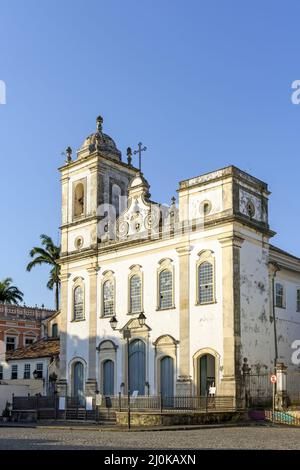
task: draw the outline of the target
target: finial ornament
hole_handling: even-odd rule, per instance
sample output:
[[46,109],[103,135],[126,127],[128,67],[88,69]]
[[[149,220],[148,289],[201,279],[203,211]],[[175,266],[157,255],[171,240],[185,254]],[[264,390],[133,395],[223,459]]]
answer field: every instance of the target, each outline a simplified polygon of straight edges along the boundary
[[128,147],[127,150],[127,157],[128,165],[131,166],[132,164],[132,151],[131,147]]
[[102,116],[99,115],[96,120],[97,126],[97,131],[102,133],[102,128],[103,120]]
[[69,145],[66,150],[66,162],[69,163],[72,161],[72,149]]
[[102,116],[99,115],[96,120],[97,126],[97,131],[95,135],[96,143],[96,150],[99,150],[100,148],[100,143],[103,139],[102,130],[103,119]]

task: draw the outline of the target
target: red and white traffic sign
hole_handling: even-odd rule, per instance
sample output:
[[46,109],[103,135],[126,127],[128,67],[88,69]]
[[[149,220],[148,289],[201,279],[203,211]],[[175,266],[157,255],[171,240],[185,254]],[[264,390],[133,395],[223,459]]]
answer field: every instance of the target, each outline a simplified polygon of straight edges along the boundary
[[277,381],[277,376],[274,374],[273,373],[270,377],[270,380],[272,384],[275,384]]

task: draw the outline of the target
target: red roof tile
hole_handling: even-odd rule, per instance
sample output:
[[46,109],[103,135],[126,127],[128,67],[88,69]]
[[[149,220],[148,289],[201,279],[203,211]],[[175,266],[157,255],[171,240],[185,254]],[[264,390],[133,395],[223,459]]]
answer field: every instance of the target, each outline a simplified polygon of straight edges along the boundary
[[47,357],[58,356],[60,351],[60,343],[59,339],[55,338],[50,338],[46,339],[42,339],[26,347],[13,350],[6,353],[6,361],[12,360],[32,358]]

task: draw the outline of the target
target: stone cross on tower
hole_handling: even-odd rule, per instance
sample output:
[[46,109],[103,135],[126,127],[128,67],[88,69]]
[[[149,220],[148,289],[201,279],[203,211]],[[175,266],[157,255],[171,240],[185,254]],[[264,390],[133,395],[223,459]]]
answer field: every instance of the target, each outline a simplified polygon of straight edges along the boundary
[[141,172],[141,155],[142,151],[146,151],[147,149],[147,147],[146,146],[142,147],[143,144],[140,141],[138,144],[138,150],[133,151],[134,155],[139,154],[139,169]]

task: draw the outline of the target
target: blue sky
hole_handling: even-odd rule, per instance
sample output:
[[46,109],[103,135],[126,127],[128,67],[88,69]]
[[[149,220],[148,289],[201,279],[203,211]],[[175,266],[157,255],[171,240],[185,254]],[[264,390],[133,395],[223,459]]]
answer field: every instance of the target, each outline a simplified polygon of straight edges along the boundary
[[29,249],[39,242],[39,234],[46,233],[59,241],[60,207],[60,184],[57,169],[63,161],[61,153],[69,144],[75,150],[95,127],[95,118],[100,113],[104,118],[104,131],[113,137],[125,156],[127,145],[134,147],[141,140],[148,148],[143,160],[143,171],[151,185],[152,199],[168,202],[178,186],[178,181],[231,164],[235,165],[268,182],[272,194],[270,198],[270,226],[279,233],[272,242],[300,256],[299,237],[300,107],[291,103],[291,83],[300,78],[299,50],[300,46],[300,4],[296,1],[285,2],[272,0],[244,2],[237,0],[218,1],[138,0],[76,0],[44,0],[1,0],[0,15],[0,80],[5,81],[7,89],[6,105],[0,105],[0,134],[1,182],[0,279],[9,275],[24,292],[27,305],[42,304],[53,307],[53,294],[45,288],[48,276],[48,269],[38,268],[30,273],[25,272]]

